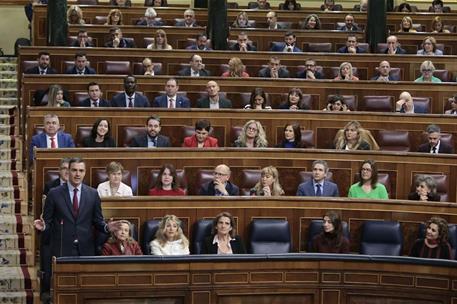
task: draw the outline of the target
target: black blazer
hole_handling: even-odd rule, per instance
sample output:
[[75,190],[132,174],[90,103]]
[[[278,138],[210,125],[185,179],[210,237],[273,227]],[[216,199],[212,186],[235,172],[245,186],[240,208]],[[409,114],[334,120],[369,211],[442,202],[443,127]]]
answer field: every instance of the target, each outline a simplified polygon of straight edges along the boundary
[[[85,98],[80,104],[81,107],[91,107],[91,102],[90,98]],[[109,101],[102,99],[100,99],[99,102],[99,107],[109,107],[111,106]]]
[[44,191],[43,190],[43,195],[47,195],[51,189],[57,187],[61,185],[60,180],[60,178],[57,178],[45,184]]
[[[216,195],[215,194],[215,188],[214,183],[215,182],[211,181],[203,185],[199,192],[199,195],[212,196]],[[235,196],[239,195],[239,187],[233,184],[229,181],[228,181],[225,188],[230,196]]]
[[[95,74],[97,74],[96,73],[95,69],[91,68],[86,66],[84,70],[84,75]],[[76,66],[74,66],[70,68],[64,73],[69,74],[78,74],[76,68]]]
[[[132,140],[129,146],[132,147],[148,147],[148,141],[147,134],[140,134],[142,135],[135,136]],[[171,147],[171,145],[169,137],[162,135],[158,134],[160,135],[157,135],[157,147]]]
[[[24,73],[29,74],[40,74],[39,72],[39,68],[40,67],[36,66],[35,67],[27,69]],[[57,74],[57,72],[54,68],[50,67],[48,67],[46,71],[46,74]]]
[[[440,141],[440,148],[439,146],[438,154],[452,154],[454,153],[453,148],[452,146],[448,145],[447,144]],[[420,145],[417,152],[430,153],[431,148],[429,144],[427,143]]]
[[[429,198],[426,200],[431,201],[435,201],[439,202],[441,198],[439,194],[430,192],[427,196]],[[419,201],[420,199],[420,197],[418,193],[416,192],[411,192],[408,196],[408,200],[414,200]]]
[[[218,248],[217,244],[213,244],[214,235],[212,235],[206,238],[205,239],[205,245],[202,249],[202,254],[217,254]],[[230,241],[231,249],[232,247],[233,254],[245,254],[246,250],[244,245],[241,239],[238,235],[236,235],[233,240]]]
[[[191,76],[191,68],[189,66],[184,68],[179,71],[178,70],[178,75],[181,76]],[[199,71],[199,75],[203,77],[210,76],[210,72],[204,69],[203,69]]]

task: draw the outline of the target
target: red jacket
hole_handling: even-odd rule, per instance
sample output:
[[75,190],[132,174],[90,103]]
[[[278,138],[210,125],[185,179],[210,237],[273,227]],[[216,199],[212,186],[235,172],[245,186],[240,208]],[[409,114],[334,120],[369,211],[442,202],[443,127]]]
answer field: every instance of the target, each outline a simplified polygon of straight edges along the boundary
[[[196,135],[191,135],[193,136],[187,137],[184,140],[183,147],[187,147],[189,148],[194,147],[198,147],[198,142],[196,138]],[[215,137],[208,136],[205,141],[203,147],[219,147],[217,138],[213,138]]]
[[111,255],[142,255],[142,252],[137,242],[133,240],[130,243],[126,242],[124,243],[125,249],[124,253],[122,253],[120,247],[120,243],[119,241],[115,243],[106,242],[103,247],[102,250],[102,255],[106,256]]

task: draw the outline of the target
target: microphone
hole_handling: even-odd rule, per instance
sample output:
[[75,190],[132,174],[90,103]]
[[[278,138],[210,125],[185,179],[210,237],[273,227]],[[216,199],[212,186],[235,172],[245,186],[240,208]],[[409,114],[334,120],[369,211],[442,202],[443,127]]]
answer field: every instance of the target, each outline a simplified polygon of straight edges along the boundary
[[61,219],[60,224],[60,257],[62,256],[62,252],[63,244],[62,245],[63,239],[63,229],[64,221],[65,220]]

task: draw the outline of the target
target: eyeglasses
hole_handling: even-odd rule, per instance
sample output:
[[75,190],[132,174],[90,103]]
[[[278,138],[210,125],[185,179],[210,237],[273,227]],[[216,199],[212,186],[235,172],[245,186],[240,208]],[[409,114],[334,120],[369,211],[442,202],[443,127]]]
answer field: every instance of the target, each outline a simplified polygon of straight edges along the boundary
[[248,127],[247,130],[250,131],[258,131],[258,129],[254,127]]
[[433,72],[433,70],[431,69],[423,69],[422,72]]
[[227,176],[227,174],[219,172],[215,172],[217,171],[213,172],[213,175],[216,176]]

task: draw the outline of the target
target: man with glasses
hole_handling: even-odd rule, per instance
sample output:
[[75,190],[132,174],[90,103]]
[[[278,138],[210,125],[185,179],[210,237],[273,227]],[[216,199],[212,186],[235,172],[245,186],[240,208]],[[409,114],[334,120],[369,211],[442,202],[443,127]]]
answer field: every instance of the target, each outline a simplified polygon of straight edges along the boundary
[[362,48],[359,47],[356,35],[352,34],[348,35],[346,45],[346,46],[339,48],[337,52],[340,53],[354,54],[359,53],[366,53],[366,49]]
[[289,72],[285,67],[281,67],[279,58],[275,56],[274,56],[269,59],[268,67],[262,68],[258,73],[258,77],[271,78],[289,78]]
[[381,51],[381,53],[390,54],[390,55],[401,54],[406,54],[406,50],[405,50],[401,48],[397,37],[393,35],[392,35],[388,37],[386,41],[387,45],[387,48]]
[[235,196],[239,195],[239,188],[233,184],[229,181],[231,173],[230,168],[224,164],[220,164],[214,169],[213,176],[213,180],[203,185],[199,191],[199,195],[212,196]]
[[197,27],[199,26],[196,21],[195,14],[194,10],[190,9],[186,9],[184,12],[184,20],[180,20],[175,23],[175,26],[182,27]]
[[306,59],[305,62],[305,69],[297,73],[297,78],[301,78],[313,80],[316,79],[322,79],[324,78],[322,74],[316,70],[316,61],[312,59]]
[[62,158],[60,162],[59,169],[59,177],[46,183],[43,193],[44,198],[48,194],[51,189],[59,186],[67,182],[69,177],[69,170],[68,172],[70,158]]

